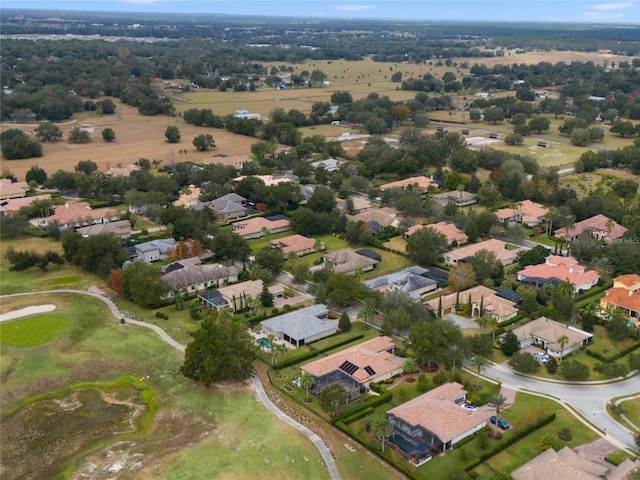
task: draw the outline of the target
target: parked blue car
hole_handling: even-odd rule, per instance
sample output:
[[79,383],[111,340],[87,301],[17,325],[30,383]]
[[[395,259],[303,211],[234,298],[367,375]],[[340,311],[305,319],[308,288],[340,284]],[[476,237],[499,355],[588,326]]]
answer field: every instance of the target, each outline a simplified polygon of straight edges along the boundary
[[506,430],[510,428],[510,424],[505,420],[501,417],[491,416],[490,418],[490,422],[495,425],[504,430]]

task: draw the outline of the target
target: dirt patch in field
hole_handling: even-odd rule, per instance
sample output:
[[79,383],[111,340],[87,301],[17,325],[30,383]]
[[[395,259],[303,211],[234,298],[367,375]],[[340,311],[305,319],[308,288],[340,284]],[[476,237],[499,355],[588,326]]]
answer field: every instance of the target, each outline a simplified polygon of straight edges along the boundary
[[[2,161],[2,172],[11,172],[20,180],[24,180],[27,172],[33,165],[37,165],[51,175],[60,169],[72,172],[79,161],[90,159],[96,163],[100,171],[107,171],[111,166],[128,165],[142,158],[161,160],[163,165],[191,160],[197,161],[212,155],[222,153],[229,155],[250,155],[250,147],[257,139],[230,133],[225,130],[197,127],[184,123],[183,119],[164,116],[145,117],[138,114],[137,109],[116,102],[117,108],[115,114],[102,116],[94,114],[80,113],[75,121],[58,124],[65,140],[73,127],[84,125],[90,131],[92,142],[85,144],[71,144],[63,140],[58,143],[43,143],[43,157],[20,160]],[[208,152],[196,152],[192,143],[194,136],[206,133],[212,134],[216,143],[216,148]],[[181,133],[181,141],[175,144],[167,143],[164,133],[168,126],[177,126]],[[101,133],[104,128],[113,128],[117,139],[111,143],[103,141]],[[13,127],[5,124],[1,129],[16,128],[26,132],[33,132],[35,125]],[[185,149],[189,151],[186,155],[178,153]]]

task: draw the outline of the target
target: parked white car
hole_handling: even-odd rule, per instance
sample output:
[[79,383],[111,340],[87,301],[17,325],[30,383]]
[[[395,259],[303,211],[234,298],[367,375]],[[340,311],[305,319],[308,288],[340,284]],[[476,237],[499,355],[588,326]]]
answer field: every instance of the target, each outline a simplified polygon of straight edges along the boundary
[[550,358],[548,354],[539,352],[537,352],[532,355],[541,363],[546,363],[548,362]]

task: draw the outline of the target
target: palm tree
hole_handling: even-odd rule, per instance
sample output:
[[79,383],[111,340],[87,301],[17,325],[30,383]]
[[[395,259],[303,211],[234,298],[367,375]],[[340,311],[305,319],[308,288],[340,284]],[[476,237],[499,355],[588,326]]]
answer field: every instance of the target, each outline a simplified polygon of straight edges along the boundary
[[557,287],[558,292],[562,295],[567,295],[572,296],[574,292],[574,286],[569,280],[565,280],[559,283]]
[[553,222],[554,218],[557,213],[557,211],[556,207],[549,207],[546,214],[544,215],[544,219],[545,219],[547,223],[546,228],[546,233],[548,237],[552,235],[553,229]]
[[569,341],[569,340],[568,336],[564,335],[562,335],[557,339],[557,343],[559,343],[561,348],[561,361],[562,361],[564,354],[564,348]]
[[477,376],[476,389],[479,389],[479,381],[480,375],[486,368],[489,364],[489,361],[484,357],[480,355],[474,355],[470,360],[470,364],[476,372]]
[[384,452],[385,439],[393,434],[394,429],[393,425],[387,416],[384,413],[377,416],[372,419],[372,428],[375,436],[381,441],[382,447],[382,452]]
[[[496,410],[496,415],[497,419],[500,415],[500,413],[507,405],[507,401],[505,397],[500,393],[498,393],[491,396],[488,403]],[[497,420],[496,423],[497,425]]]
[[448,346],[446,353],[452,365],[452,374],[455,376],[456,367],[458,363],[462,358],[463,354],[462,349],[457,344],[452,344]]
[[603,258],[598,259],[595,265],[595,268],[601,276],[610,276],[613,271],[613,265],[610,259],[606,257],[601,257]]
[[375,310],[369,302],[364,302],[360,308],[357,313],[357,320],[361,321],[367,324],[372,323],[375,315]]
[[299,381],[299,385],[306,390],[307,397],[306,398],[307,402],[309,399],[309,389],[313,387],[313,376],[307,372],[303,372],[300,377]]
[[494,317],[493,317],[482,316],[477,319],[477,321],[481,326],[486,327],[490,327],[492,330],[492,336],[494,342],[495,340],[495,333],[498,326],[498,322],[496,318]]
[[267,227],[263,227],[261,230],[262,235],[265,237],[268,249],[269,248],[271,248],[270,239],[270,231]]
[[404,362],[403,365],[403,371],[409,375],[409,379],[413,379],[412,374],[417,372],[418,370],[418,363],[416,359],[412,357],[407,357]]

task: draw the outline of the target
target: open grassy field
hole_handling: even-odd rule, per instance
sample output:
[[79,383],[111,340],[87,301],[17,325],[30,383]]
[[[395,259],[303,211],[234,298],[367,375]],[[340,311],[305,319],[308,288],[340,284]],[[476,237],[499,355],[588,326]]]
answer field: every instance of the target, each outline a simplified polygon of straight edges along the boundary
[[[100,170],[104,171],[119,164],[128,165],[142,158],[162,160],[162,166],[187,160],[197,161],[217,153],[224,153],[228,155],[250,155],[250,146],[256,139],[231,133],[220,129],[209,129],[186,124],[181,119],[162,116],[147,117],[139,115],[136,109],[118,102],[115,115],[100,116],[94,113],[84,112],[78,114],[75,120],[57,125],[62,129],[65,140],[73,127],[86,124],[93,126],[92,142],[87,144],[71,144],[65,141],[43,144],[43,157],[21,160],[3,161],[1,171],[13,173],[19,180],[24,180],[27,171],[34,165],[41,167],[50,175],[59,169],[73,171],[74,167],[79,161],[89,159],[95,162]],[[213,136],[217,147],[209,152],[196,152],[192,142],[194,136],[208,132]],[[181,133],[181,142],[173,144],[168,143],[164,134],[167,126],[178,126]],[[113,129],[117,138],[113,143],[104,142],[101,135],[102,130],[107,127]],[[33,131],[36,125],[17,127],[26,132]],[[186,157],[178,152],[186,148],[189,152]],[[10,127],[3,125],[2,130]]]
[[[65,139],[74,126],[85,125],[91,132],[92,142],[88,144],[70,144],[65,141],[43,145],[43,158],[3,161],[1,169],[3,173],[11,173],[22,181],[31,166],[38,165],[50,174],[60,169],[72,170],[78,161],[90,159],[97,163],[100,171],[119,164],[127,165],[141,158],[162,160],[163,164],[191,160],[198,160],[217,153],[232,155],[248,155],[255,139],[237,135],[218,129],[207,129],[185,124],[182,119],[162,116],[148,117],[139,115],[136,109],[118,102],[115,115],[101,116],[93,112],[81,112],[71,121],[59,124]],[[191,108],[211,108],[216,115],[226,115],[243,108],[267,117],[273,108],[278,107],[288,110],[295,108],[307,113],[316,101],[328,101],[335,91],[349,91],[355,99],[362,98],[373,92],[388,96],[395,101],[406,101],[415,97],[416,92],[399,90],[399,84],[390,81],[391,74],[400,70],[405,78],[420,77],[429,72],[440,79],[445,72],[451,72],[460,77],[469,71],[452,66],[429,64],[414,65],[398,63],[374,62],[367,58],[362,61],[309,61],[293,65],[295,73],[319,69],[326,73],[330,85],[320,88],[304,88],[289,90],[276,90],[265,87],[253,92],[222,92],[203,89],[182,93],[173,98],[178,113]],[[551,62],[592,61],[597,64],[628,59],[609,54],[574,52],[536,52],[516,55],[508,51],[506,57],[453,59],[460,64],[466,60],[470,67],[477,63],[492,66],[498,64],[534,64],[544,61]],[[196,152],[192,144],[193,137],[202,133],[211,133],[218,147],[210,152]],[[168,144],[164,135],[166,127],[171,125],[179,126],[182,136],[181,143]],[[111,143],[103,142],[100,132],[106,127],[113,128],[117,139]],[[462,104],[471,99],[471,92],[463,92],[454,98],[454,103]],[[2,129],[17,128],[31,133],[36,124],[19,126],[2,125]],[[607,138],[607,145],[616,146],[621,141]],[[451,120],[447,111],[441,120]],[[509,124],[502,124],[497,126],[511,130]],[[190,152],[186,155],[178,153],[185,149]],[[431,117],[436,118],[439,114],[434,112]],[[574,161],[568,158],[562,164]]]
[[640,398],[636,398],[636,399],[624,401],[622,404],[626,413],[625,415],[637,428],[640,432]]

